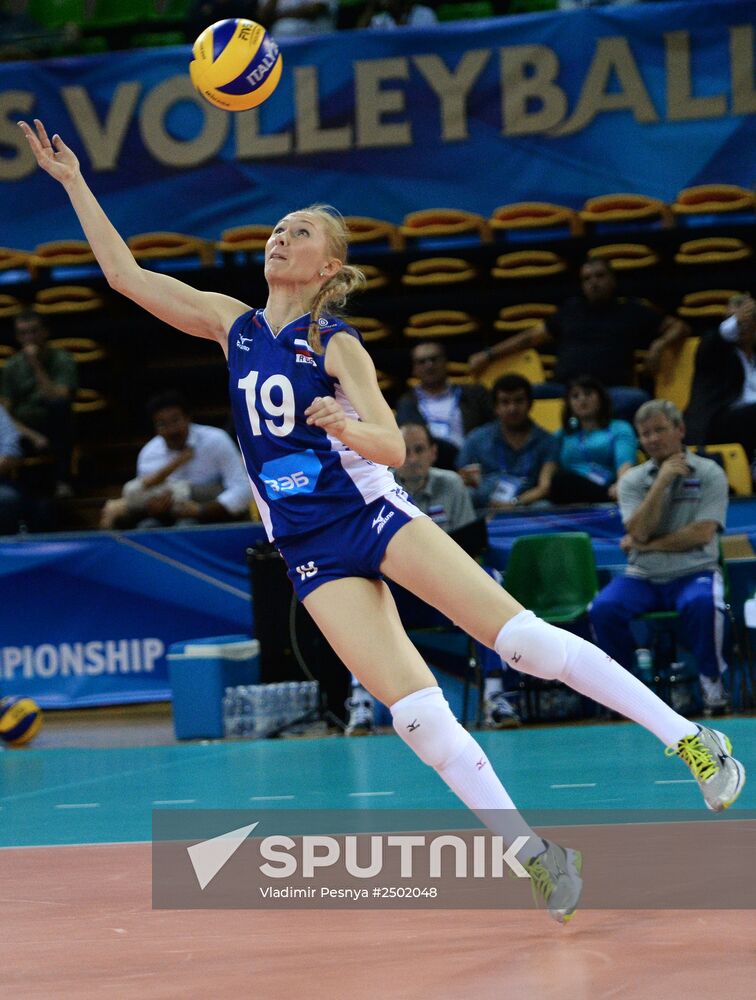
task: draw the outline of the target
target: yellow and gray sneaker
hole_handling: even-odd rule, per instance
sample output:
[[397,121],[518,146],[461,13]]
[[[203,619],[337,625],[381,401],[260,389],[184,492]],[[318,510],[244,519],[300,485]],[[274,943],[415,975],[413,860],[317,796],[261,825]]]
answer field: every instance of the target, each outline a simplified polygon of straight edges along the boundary
[[560,923],[566,923],[573,917],[581,895],[583,884],[581,876],[582,868],[582,853],[544,840],[546,846],[544,851],[532,858],[524,866],[530,876],[534,900],[540,905],[541,900],[545,903],[552,918]]
[[745,784],[745,768],[740,762],[731,756],[732,746],[728,737],[719,731],[699,726],[698,733],[682,738],[676,745],[666,748],[665,756],[677,755],[687,764],[700,787],[707,807],[714,812],[720,812],[727,808],[738,798]]

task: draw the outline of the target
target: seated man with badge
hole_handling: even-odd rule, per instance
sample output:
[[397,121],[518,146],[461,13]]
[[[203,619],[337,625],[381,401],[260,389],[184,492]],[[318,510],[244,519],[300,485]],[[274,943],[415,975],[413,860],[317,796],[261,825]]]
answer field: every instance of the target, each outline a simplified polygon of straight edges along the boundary
[[533,399],[531,383],[521,375],[507,374],[498,379],[492,389],[495,419],[469,433],[463,442],[457,461],[458,471],[471,492],[475,510],[491,514],[547,500],[558,463],[558,444],[556,438],[533,422],[529,415]]

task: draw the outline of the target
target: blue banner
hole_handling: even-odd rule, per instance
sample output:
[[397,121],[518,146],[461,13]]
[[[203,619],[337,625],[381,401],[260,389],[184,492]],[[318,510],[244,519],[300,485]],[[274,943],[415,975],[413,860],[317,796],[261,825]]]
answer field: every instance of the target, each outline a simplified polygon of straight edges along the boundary
[[0,543],[0,637],[0,693],[30,695],[45,709],[170,699],[166,655],[170,644],[192,638],[251,633],[251,597],[244,551],[263,535],[259,525],[221,528],[74,536],[23,541],[3,539]]
[[755,0],[718,0],[712,3],[664,3],[448,23],[433,29],[350,32],[283,42],[284,72],[279,88],[260,109],[236,115],[214,109],[193,91],[188,75],[189,47],[112,53],[89,57],[0,65],[0,245],[29,249],[41,241],[81,236],[64,191],[36,168],[15,120],[39,116],[75,149],[88,180],[122,235],[168,228],[215,239],[226,226],[274,221],[292,207],[320,200],[335,204],[346,214],[370,215],[400,221],[406,212],[426,207],[456,206],[489,216],[497,205],[534,198],[579,207],[589,195],[636,190],[671,202],[682,187],[712,181],[751,185],[756,174],[754,55]]

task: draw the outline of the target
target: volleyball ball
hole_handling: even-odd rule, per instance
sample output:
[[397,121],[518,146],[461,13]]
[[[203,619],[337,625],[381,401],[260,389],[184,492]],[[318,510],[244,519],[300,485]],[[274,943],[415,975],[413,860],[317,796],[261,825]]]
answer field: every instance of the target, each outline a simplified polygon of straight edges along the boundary
[[29,742],[37,734],[42,724],[42,713],[39,706],[33,699],[27,697],[7,696],[0,700],[0,738],[12,746],[20,746]]
[[190,64],[191,81],[199,93],[216,107],[231,111],[244,111],[258,106],[271,95],[280,81],[282,69],[282,58],[278,45],[263,27],[255,22],[240,18],[232,18],[216,22],[201,33],[193,45],[193,60]]

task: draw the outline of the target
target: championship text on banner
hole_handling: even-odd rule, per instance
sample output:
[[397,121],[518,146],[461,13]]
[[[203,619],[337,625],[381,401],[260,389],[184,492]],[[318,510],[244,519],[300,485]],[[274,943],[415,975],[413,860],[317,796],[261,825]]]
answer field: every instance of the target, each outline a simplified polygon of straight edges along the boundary
[[251,623],[249,589],[244,552],[261,534],[254,526],[235,527],[66,537],[0,542],[0,574],[4,596],[0,608],[0,687],[4,694],[22,694],[34,698],[44,709],[170,699],[166,655],[170,644],[192,637],[247,633]]
[[16,121],[37,116],[68,142],[80,158],[88,180],[122,235],[173,228],[178,212],[184,232],[216,239],[224,228],[245,223],[271,223],[292,207],[292,197],[306,191],[306,200],[333,202],[346,214],[375,215],[398,221],[411,210],[448,204],[489,216],[497,205],[535,198],[578,207],[591,195],[635,190],[670,202],[683,187],[712,181],[751,185],[756,174],[754,55],[755,0],[719,0],[715,3],[679,2],[459,22],[421,31],[357,31],[283,42],[285,74],[274,96],[260,108],[237,115],[214,109],[192,89],[188,72],[190,46],[0,66],[0,193],[5,204],[24,207],[0,218],[0,245],[29,249],[45,240],[81,237],[65,194],[37,169]]

